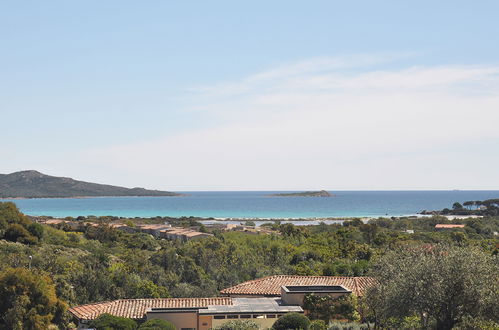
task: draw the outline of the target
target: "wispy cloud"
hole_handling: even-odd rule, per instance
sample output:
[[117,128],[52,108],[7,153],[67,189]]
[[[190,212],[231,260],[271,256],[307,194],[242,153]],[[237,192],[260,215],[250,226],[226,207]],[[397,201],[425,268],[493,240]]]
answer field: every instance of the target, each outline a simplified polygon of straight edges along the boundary
[[452,188],[492,188],[493,182],[499,182],[499,174],[492,171],[483,171],[483,162],[499,161],[498,153],[463,146],[471,144],[477,146],[499,142],[499,118],[499,66],[413,66],[396,69],[380,68],[375,65],[397,58],[384,55],[343,58],[316,58],[254,74],[240,80],[195,89],[193,104],[212,118],[212,124],[148,142],[89,151],[83,160],[90,166],[95,158],[102,164],[120,164],[114,175],[134,175],[149,179],[148,184],[159,188],[178,189],[299,189],[318,188],[341,189],[387,189]]

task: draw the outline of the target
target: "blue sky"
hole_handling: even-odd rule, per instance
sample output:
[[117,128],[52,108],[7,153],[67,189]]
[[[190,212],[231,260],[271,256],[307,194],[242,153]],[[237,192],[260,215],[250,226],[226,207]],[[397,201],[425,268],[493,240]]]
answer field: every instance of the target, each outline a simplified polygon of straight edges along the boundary
[[178,2],[174,4],[163,1],[5,1],[0,3],[0,113],[2,120],[0,135],[4,152],[0,166],[0,173],[31,169],[98,182],[176,190],[315,189],[498,189],[499,176],[492,166],[498,162],[499,134],[495,133],[499,118],[499,43],[495,42],[499,33],[498,1],[253,1],[249,2],[219,1]]

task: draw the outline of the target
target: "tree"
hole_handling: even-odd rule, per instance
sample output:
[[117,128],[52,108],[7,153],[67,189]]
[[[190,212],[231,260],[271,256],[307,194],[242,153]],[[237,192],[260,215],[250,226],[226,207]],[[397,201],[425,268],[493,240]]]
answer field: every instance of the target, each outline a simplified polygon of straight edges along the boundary
[[233,320],[224,323],[217,327],[213,329],[216,330],[256,330],[260,329],[260,326],[255,322],[251,320]]
[[311,319],[319,319],[328,322],[333,319],[346,319],[352,321],[359,319],[359,315],[356,310],[357,306],[357,299],[353,294],[341,296],[336,298],[329,296],[322,296],[311,294],[305,296],[303,305],[303,309],[307,310]]
[[138,330],[176,330],[176,328],[174,324],[168,321],[159,319],[152,319],[145,322],[139,326]]
[[34,222],[27,227],[28,231],[39,240],[41,240],[43,236],[44,231],[44,227],[41,224]]
[[97,330],[112,330],[116,329],[123,330],[133,330],[137,329],[137,324],[134,320],[122,317],[118,317],[107,313],[102,314],[90,323],[90,327],[94,327]]
[[470,211],[471,209],[471,207],[476,203],[473,201],[467,201],[463,203],[463,206],[467,207]]
[[452,207],[454,211],[455,210],[462,210],[463,208],[464,207],[460,204],[462,203],[456,202],[455,202]]
[[302,314],[296,313],[288,313],[279,318],[273,325],[272,329],[277,330],[307,330],[310,324],[310,320]]
[[37,330],[47,329],[51,323],[61,323],[66,309],[66,304],[57,298],[54,284],[48,276],[35,274],[24,268],[11,268],[0,273],[0,315],[5,316],[0,319],[0,329],[12,329],[16,330],[27,329]]
[[420,247],[389,253],[380,260],[374,268],[372,275],[377,279],[378,284],[368,291],[366,301],[373,315],[374,321],[379,325],[386,326],[391,321],[398,320],[402,323],[406,318],[418,317],[421,328],[433,327],[444,330],[451,329],[467,318],[490,320],[496,323],[499,319],[499,277],[499,258],[472,248],[452,247],[441,245]]

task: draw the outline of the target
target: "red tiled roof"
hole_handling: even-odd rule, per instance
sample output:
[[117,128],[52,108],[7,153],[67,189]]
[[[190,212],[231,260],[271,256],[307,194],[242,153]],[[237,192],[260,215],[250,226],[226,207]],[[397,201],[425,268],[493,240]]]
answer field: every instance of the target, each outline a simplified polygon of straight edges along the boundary
[[235,286],[220,291],[221,294],[226,295],[256,295],[279,296],[281,293],[281,286],[292,286],[327,285],[340,285],[350,290],[358,296],[362,296],[365,293],[366,289],[376,283],[375,279],[371,277],[349,277],[327,276],[309,276],[287,275],[276,275],[250,281],[244,282]]
[[436,223],[435,228],[463,228],[466,226],[463,224],[437,224]]
[[69,309],[70,313],[80,320],[92,320],[104,313],[108,313],[115,316],[130,318],[135,319],[140,319],[144,317],[147,309],[154,308],[189,308],[206,307],[212,305],[232,305],[232,299],[225,297],[219,297],[217,298],[155,298],[147,299],[123,299],[98,303],[76,306]]

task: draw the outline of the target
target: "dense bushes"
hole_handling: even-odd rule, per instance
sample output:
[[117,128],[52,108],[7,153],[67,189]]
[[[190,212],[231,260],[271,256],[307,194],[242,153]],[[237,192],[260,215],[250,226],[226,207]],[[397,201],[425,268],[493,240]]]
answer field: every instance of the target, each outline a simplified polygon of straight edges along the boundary
[[113,329],[128,330],[133,330],[137,329],[137,324],[134,320],[126,318],[114,316],[106,313],[101,315],[90,323],[90,327],[92,327],[98,330],[109,330]]
[[168,321],[159,319],[152,319],[145,322],[139,326],[138,330],[176,330],[176,328],[174,324]]
[[9,329],[20,330],[25,329],[40,330],[47,329],[50,324],[55,323],[62,324],[65,322],[64,313],[67,307],[65,303],[61,301],[57,298],[54,285],[52,281],[48,276],[34,274],[30,270],[22,268],[8,269],[0,273],[0,313],[3,317],[0,318],[0,329]]
[[19,211],[14,203],[8,202],[0,202],[0,239],[4,239],[15,242],[19,242],[25,244],[35,244],[42,238],[43,232],[43,226],[33,223]]
[[260,326],[255,322],[251,320],[234,320],[226,322],[225,323],[217,327],[213,329],[215,330],[259,330]]
[[288,313],[279,318],[273,325],[272,329],[277,330],[307,330],[310,324],[310,320],[302,314],[296,313]]

